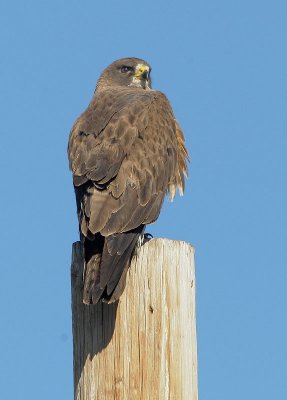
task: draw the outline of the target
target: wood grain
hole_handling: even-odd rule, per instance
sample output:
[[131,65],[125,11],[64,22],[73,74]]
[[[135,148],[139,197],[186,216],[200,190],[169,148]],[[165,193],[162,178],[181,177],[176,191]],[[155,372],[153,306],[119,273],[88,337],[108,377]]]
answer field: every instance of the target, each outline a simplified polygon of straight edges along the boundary
[[133,259],[127,278],[126,288],[118,303],[108,304],[103,303],[87,306],[82,303],[82,284],[83,260],[79,241],[73,245],[72,274],[72,302],[73,320],[75,400],[197,400],[197,354],[195,308],[194,250],[192,246],[184,242],[161,239],[153,239],[139,248]]

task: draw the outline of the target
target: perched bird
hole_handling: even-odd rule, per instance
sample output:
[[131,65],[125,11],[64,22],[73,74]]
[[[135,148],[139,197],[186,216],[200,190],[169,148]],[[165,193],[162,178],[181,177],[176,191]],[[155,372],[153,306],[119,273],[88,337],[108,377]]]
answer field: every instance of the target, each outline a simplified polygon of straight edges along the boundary
[[158,218],[166,192],[173,200],[177,187],[182,195],[184,188],[184,177],[187,173],[188,152],[185,146],[183,134],[175,118],[169,102],[164,94],[151,88],[150,65],[143,60],[135,58],[125,58],[114,62],[105,69],[98,80],[93,98],[87,108],[76,121],[70,133],[68,152],[69,161],[72,172],[76,198],[81,240],[83,244],[85,259],[83,302],[87,304],[94,304],[102,300],[109,302],[116,301],[123,292],[127,270],[134,250],[139,238],[143,235],[145,225],[153,222]]

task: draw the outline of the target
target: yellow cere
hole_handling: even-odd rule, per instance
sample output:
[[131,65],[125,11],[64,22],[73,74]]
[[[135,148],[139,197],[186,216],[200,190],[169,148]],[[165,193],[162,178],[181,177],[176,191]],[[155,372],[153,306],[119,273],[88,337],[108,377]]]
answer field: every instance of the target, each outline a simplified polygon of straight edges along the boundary
[[148,71],[149,73],[149,67],[147,65],[139,64],[136,67],[136,72],[135,77],[139,77],[144,73],[142,72]]

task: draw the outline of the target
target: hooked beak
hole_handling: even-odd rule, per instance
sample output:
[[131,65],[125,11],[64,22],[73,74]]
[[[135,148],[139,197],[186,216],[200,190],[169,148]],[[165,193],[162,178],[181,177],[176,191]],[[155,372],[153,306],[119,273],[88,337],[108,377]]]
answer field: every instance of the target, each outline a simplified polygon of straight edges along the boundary
[[138,64],[136,67],[135,72],[133,76],[131,84],[128,86],[133,86],[140,87],[146,90],[150,90],[151,89],[150,84],[151,86],[150,77],[150,70],[149,66],[142,64]]
[[135,75],[136,78],[141,79],[139,78],[146,80],[149,78],[149,67],[145,65],[138,65]]

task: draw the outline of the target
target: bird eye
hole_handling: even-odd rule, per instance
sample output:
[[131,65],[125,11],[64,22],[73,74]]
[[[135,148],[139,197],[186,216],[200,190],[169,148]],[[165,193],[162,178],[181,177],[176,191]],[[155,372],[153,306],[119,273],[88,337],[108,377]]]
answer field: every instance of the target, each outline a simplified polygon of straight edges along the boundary
[[121,71],[122,73],[126,73],[133,70],[133,68],[129,66],[125,66],[125,65],[121,67]]

